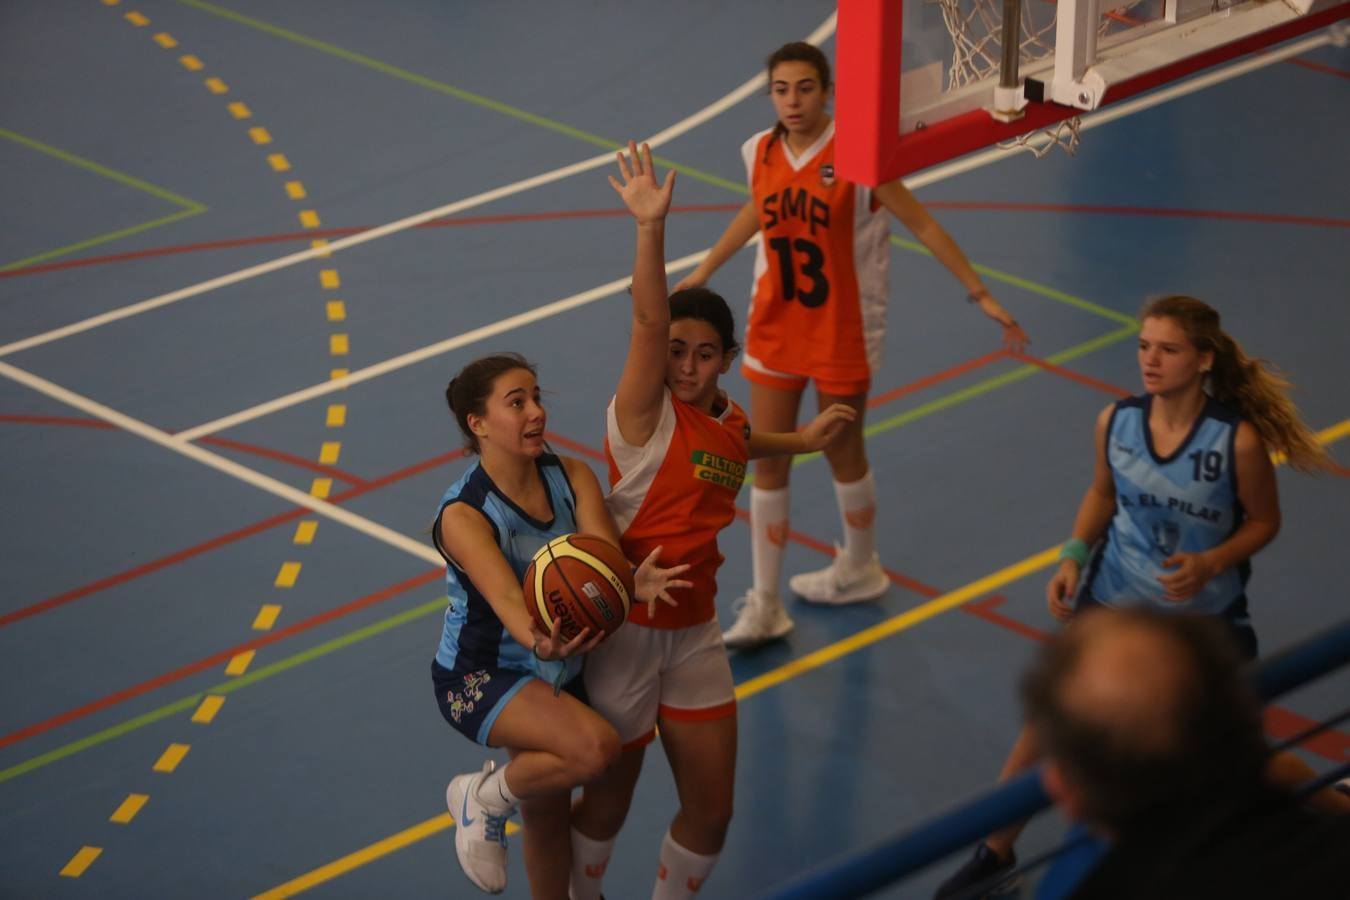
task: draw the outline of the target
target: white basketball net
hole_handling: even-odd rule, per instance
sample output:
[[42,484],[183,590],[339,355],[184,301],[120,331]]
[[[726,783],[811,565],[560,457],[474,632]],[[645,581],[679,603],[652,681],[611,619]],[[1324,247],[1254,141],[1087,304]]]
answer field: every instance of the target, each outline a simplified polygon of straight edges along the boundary
[[[952,44],[951,64],[948,72],[946,90],[951,91],[972,83],[998,78],[1002,51],[1001,34],[1004,9],[1002,0],[924,0],[939,7]],[[1056,4],[1051,0],[1022,0],[1020,15],[1020,34],[1019,57],[1022,65],[1053,57],[1055,50]],[[1080,118],[1075,116],[1070,119],[1000,144],[1005,149],[1024,148],[1040,159],[1058,145],[1072,155],[1079,145]],[[1105,36],[1114,24],[1124,20],[1123,13],[1144,0],[1126,0],[1102,17],[1098,36]]]

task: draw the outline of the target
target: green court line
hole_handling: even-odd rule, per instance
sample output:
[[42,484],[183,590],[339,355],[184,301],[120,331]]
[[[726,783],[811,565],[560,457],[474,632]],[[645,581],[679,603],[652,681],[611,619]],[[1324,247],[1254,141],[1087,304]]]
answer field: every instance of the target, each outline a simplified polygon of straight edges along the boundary
[[[379,60],[237,12],[202,0],[176,0],[181,4],[230,21],[406,82],[607,150],[624,149],[628,143],[603,137],[410,71]],[[743,194],[748,194],[748,188],[726,179],[661,157],[654,157],[655,161],[688,177]]]
[[126,237],[205,212],[205,207],[197,209],[182,210],[170,215],[134,226],[103,234],[69,245],[44,252],[0,266],[0,272],[27,267],[50,259],[121,238]]
[[[1121,324],[1135,326],[1136,322],[1133,317],[1081,298],[983,264],[972,262],[972,266],[976,272],[989,278],[1082,310],[1087,311]],[[922,244],[893,235],[890,239],[892,244],[922,255],[932,256],[931,252]]]
[[114,726],[52,750],[9,768],[0,771],[0,784],[85,750],[102,744],[194,707],[208,694],[228,694],[256,684],[276,675],[346,647],[374,637],[397,626],[421,617],[444,611],[448,598],[444,596],[436,600],[420,605],[238,677],[206,689]]
[[[1044,371],[1039,366],[1024,364],[1015,369],[989,378],[868,426],[864,430],[864,436],[870,437],[902,426]],[[1130,325],[1073,346],[1046,358],[1047,362],[1057,365],[1130,337],[1137,332],[1137,325],[1131,321]],[[792,462],[794,467],[822,457],[822,452],[797,455]]]
[[195,201],[90,160],[9,130],[0,128],[0,137],[124,185],[134,188],[180,207],[179,212],[137,225],[96,236],[82,241],[2,265],[0,272],[20,268],[83,249],[125,237],[205,212],[207,207]]

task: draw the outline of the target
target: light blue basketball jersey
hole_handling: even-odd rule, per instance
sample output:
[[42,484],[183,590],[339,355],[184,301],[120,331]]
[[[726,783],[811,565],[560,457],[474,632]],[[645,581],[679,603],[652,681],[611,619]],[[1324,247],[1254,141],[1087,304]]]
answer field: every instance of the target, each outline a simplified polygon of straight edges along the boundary
[[1177,552],[1203,552],[1225,541],[1245,519],[1237,496],[1234,447],[1239,415],[1210,399],[1187,437],[1166,459],[1155,454],[1147,424],[1152,398],[1144,395],[1117,402],[1108,427],[1106,454],[1115,484],[1117,507],[1105,539],[1092,562],[1084,589],[1091,598],[1108,605],[1150,605],[1169,611],[1245,615],[1244,589],[1250,569],[1246,562],[1218,573],[1191,599],[1179,603],[1166,600],[1158,577],[1176,569],[1165,569],[1161,562]]
[[447,560],[447,588],[449,599],[436,661],[447,669],[469,671],[489,667],[504,667],[530,672],[551,683],[569,682],[581,669],[580,657],[548,662],[537,660],[530,647],[520,645],[509,634],[487,600],[440,546],[439,531],[442,511],[453,503],[465,503],[482,512],[493,528],[497,542],[517,578],[522,580],[535,552],[555,537],[576,532],[575,495],[557,456],[545,453],[535,463],[546,488],[554,517],[549,522],[536,521],[500,492],[478,462],[444,493],[433,528],[433,542]]

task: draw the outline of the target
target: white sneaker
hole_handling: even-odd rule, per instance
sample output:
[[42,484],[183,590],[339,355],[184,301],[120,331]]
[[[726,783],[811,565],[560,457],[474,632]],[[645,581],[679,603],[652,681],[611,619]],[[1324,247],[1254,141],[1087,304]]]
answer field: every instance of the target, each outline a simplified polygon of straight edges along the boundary
[[766,594],[752,588],[741,598],[733,603],[733,609],[736,619],[732,626],[723,632],[724,645],[733,649],[743,649],[752,648],[783,637],[793,629],[795,623],[785,612],[781,599],[775,594]]
[[502,892],[506,885],[506,821],[514,811],[513,807],[491,808],[478,797],[478,789],[495,768],[495,763],[489,759],[481,772],[458,775],[451,780],[446,791],[447,808],[456,823],[455,846],[458,860],[466,876],[483,891],[494,894]]
[[789,581],[790,589],[805,601],[822,604],[841,605],[877,599],[889,589],[890,581],[882,568],[875,551],[867,564],[858,569],[845,562],[842,549],[836,545],[836,556],[830,565],[817,571],[795,575]]

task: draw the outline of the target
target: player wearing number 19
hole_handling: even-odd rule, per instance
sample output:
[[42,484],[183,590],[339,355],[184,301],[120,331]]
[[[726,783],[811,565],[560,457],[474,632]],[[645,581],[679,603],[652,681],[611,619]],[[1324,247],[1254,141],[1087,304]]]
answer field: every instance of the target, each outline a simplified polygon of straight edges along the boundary
[[[874,548],[875,489],[864,450],[863,413],[873,373],[879,368],[885,316],[888,259],[886,210],[897,217],[959,281],[970,300],[1002,327],[1004,344],[1019,350],[1028,338],[990,293],[953,240],[898,179],[870,190],[838,178],[833,170],[835,133],[827,105],[831,95],[830,64],[822,52],[807,43],[791,43],[774,52],[767,61],[770,95],[778,117],[775,126],[751,138],[741,147],[752,195],[695,271],[676,286],[676,290],[700,286],[758,231],[754,282],[742,371],[751,384],[751,423],[756,430],[785,433],[796,427],[801,399],[809,381],[815,381],[820,410],[840,401],[857,409],[858,416],[835,447],[827,451],[843,522],[844,541],[831,567],[794,577],[791,590],[808,601],[835,604],[876,599],[889,585]],[[779,598],[779,572],[788,523],[788,458],[758,461],[751,495],[753,586],[745,597],[736,623],[723,635],[729,647],[748,647],[783,636],[793,627]]]
[[[1240,653],[1249,660],[1257,655],[1257,640],[1249,615],[1246,594],[1250,557],[1274,538],[1282,521],[1270,448],[1280,451],[1296,469],[1324,468],[1330,461],[1285,393],[1289,383],[1259,360],[1250,359],[1220,325],[1220,314],[1203,302],[1187,296],[1167,296],[1148,303],[1142,314],[1137,355],[1145,393],[1105,407],[1096,420],[1094,477],[1081,502],[1059,566],[1046,588],[1051,615],[1061,620],[1097,606],[1148,606],[1160,611],[1211,616],[1225,623]],[[1022,827],[1017,824],[987,837],[971,859],[939,889],[937,897],[971,896],[968,889],[1014,868],[1013,844]],[[1023,729],[1003,767],[1001,779],[1024,770],[1040,757],[1029,730]],[[1291,753],[1274,756],[1269,777],[1284,785],[1298,784],[1313,773]]]

